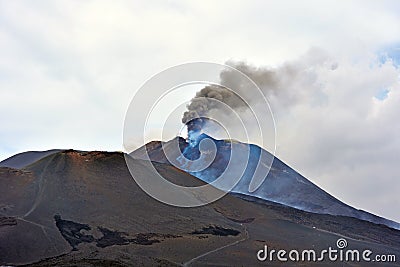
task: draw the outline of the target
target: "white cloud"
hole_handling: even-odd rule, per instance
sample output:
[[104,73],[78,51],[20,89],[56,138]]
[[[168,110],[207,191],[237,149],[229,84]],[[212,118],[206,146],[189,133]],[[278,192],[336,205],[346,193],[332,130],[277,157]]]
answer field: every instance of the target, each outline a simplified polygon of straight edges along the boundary
[[[299,82],[295,79],[289,89],[301,91],[301,98],[290,105],[285,105],[279,98],[272,99],[277,121],[278,155],[301,173],[341,199],[357,207],[372,211],[378,214],[399,220],[397,211],[390,208],[381,208],[389,203],[393,206],[400,205],[398,194],[400,190],[400,181],[398,177],[399,168],[397,162],[397,158],[400,151],[400,127],[398,121],[398,108],[400,104],[400,86],[399,82],[400,70],[389,62],[381,65],[373,57],[363,62],[354,62],[338,61],[338,68],[334,70],[324,67],[310,65],[311,73],[305,74],[317,77],[317,80],[306,83]],[[387,98],[383,100],[376,99],[375,95],[382,87],[390,90]],[[322,95],[320,103],[314,100],[317,95]]]

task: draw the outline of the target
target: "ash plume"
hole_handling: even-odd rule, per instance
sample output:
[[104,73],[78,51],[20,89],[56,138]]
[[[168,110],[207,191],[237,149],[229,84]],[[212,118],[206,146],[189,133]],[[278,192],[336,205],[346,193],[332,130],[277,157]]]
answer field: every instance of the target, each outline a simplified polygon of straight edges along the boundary
[[[183,113],[182,122],[190,128],[194,127],[194,124],[201,124],[202,120],[201,117],[207,117],[211,111],[218,109],[218,105],[217,102],[211,100],[216,100],[225,104],[237,111],[243,111],[247,108],[247,104],[235,93],[246,93],[247,88],[239,81],[236,80],[233,72],[229,71],[225,71],[220,74],[221,83],[227,85],[227,88],[217,85],[209,85],[198,91],[187,107],[187,111]],[[279,78],[277,71],[266,69],[257,68],[249,65],[243,62],[228,62],[227,64],[237,69],[247,75],[251,79],[256,82],[257,86],[263,87],[265,91],[273,90],[278,88]],[[234,92],[232,88],[236,88],[240,92]]]
[[[277,67],[257,67],[244,62],[239,62],[229,61],[225,63],[240,71],[249,77],[257,85],[272,104],[281,107],[288,107],[294,105],[299,102],[309,94],[305,92],[316,88],[317,80],[317,76],[315,70],[321,67],[334,71],[337,67],[337,63],[332,63],[324,52],[314,49],[299,59],[295,61],[285,63]],[[221,86],[213,85],[206,86],[198,92],[187,107],[187,111],[183,113],[182,123],[187,124],[195,118],[206,117],[213,111],[218,111],[218,105],[215,105],[215,101],[210,101],[210,99],[215,99],[227,105],[231,108],[240,113],[248,110],[248,105],[258,104],[259,97],[253,96],[248,88],[249,84],[245,84],[236,78],[234,71],[225,71],[220,74],[221,84],[225,84],[226,88]],[[247,105],[236,93],[241,94],[245,94],[249,96]],[[233,88],[238,91],[233,92]],[[198,120],[193,120],[199,122]]]
[[[197,92],[195,97],[191,101],[191,102],[187,107],[188,111],[184,112],[182,122],[187,125],[193,127],[195,122],[201,124],[202,120],[201,118],[206,116],[210,110],[218,109],[218,101],[225,104],[234,109],[242,108],[246,107],[246,103],[238,96],[232,91],[228,89],[221,86],[215,85],[208,85],[198,92]],[[213,100],[218,100],[216,101],[211,101]]]

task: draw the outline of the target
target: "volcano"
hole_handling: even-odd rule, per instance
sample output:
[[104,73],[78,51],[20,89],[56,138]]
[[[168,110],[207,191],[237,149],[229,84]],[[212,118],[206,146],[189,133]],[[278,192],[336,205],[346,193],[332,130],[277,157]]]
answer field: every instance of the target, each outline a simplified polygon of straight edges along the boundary
[[[19,169],[0,166],[0,265],[47,266],[257,266],[265,263],[271,266],[283,266],[279,261],[261,262],[257,259],[257,252],[266,245],[276,249],[310,249],[323,250],[329,246],[334,247],[338,238],[346,238],[351,249],[363,250],[367,248],[377,254],[400,255],[400,232],[383,224],[376,224],[352,217],[311,213],[252,196],[232,193],[208,205],[194,208],[182,208],[170,206],[157,201],[142,191],[132,178],[127,167],[123,153],[111,152],[65,150],[51,154]],[[205,182],[167,163],[153,162],[154,167],[171,182],[188,186],[199,186]],[[144,160],[131,158],[131,163],[134,170],[149,179],[157,179]],[[148,144],[158,161],[163,161],[157,142]],[[336,262],[327,261],[319,262],[310,261],[306,266],[336,266]],[[178,139],[183,150],[187,144],[184,139]],[[284,266],[298,266],[298,262],[287,262]],[[351,266],[362,266],[366,263],[352,262]],[[384,266],[400,266],[395,261]],[[228,143],[222,140],[221,146]]]
[[10,157],[0,162],[0,167],[6,167],[20,169],[33,163],[49,155],[62,151],[64,151],[60,149],[51,149],[53,150],[41,151],[29,151],[17,154]]
[[[195,135],[195,140],[187,141],[179,136],[167,142],[152,142],[142,147],[131,153],[133,157],[141,159],[146,159],[146,152],[151,160],[162,163],[170,164],[171,158],[179,158],[179,153],[189,160],[195,160],[199,158],[201,154],[200,149],[205,154],[212,154],[207,152],[207,148],[200,148],[202,141],[207,140],[215,144],[216,153],[208,167],[198,171],[187,170],[187,172],[205,182],[210,183],[215,181],[224,171],[227,167],[233,150],[238,154],[244,156],[237,159],[239,161],[244,161],[248,163],[244,171],[239,170],[234,173],[239,175],[243,172],[238,183],[231,191],[243,195],[251,196],[278,203],[309,212],[334,215],[348,216],[368,221],[379,224],[383,224],[396,229],[400,229],[400,224],[396,222],[380,217],[365,211],[354,208],[344,203],[326,192],[301,175],[283,162],[258,146],[230,140],[217,140],[206,134],[201,134]],[[250,184],[256,170],[258,162],[263,163],[263,160],[267,166],[267,163],[272,162],[269,172],[262,184],[253,192],[249,191]],[[185,170],[186,166],[180,160],[176,160],[172,163],[179,168]],[[225,191],[229,189],[222,185],[217,185],[218,188]],[[172,155],[168,159],[166,154]]]

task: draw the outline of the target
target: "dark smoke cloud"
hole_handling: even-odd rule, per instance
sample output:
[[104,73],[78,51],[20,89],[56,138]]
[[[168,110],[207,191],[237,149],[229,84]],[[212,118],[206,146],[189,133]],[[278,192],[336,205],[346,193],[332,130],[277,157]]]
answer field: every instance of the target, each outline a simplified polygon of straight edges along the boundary
[[[197,118],[206,117],[209,111],[216,109],[218,109],[219,103],[220,102],[224,103],[230,107],[234,109],[242,108],[246,107],[246,103],[238,96],[232,91],[225,88],[221,86],[215,85],[208,85],[198,92],[197,92],[195,97],[191,101],[191,102],[187,107],[188,111],[183,114],[182,123],[187,124],[191,121]],[[216,99],[218,101],[212,101]]]
[[[279,105],[286,107],[298,103],[304,96],[303,90],[311,90],[311,85],[315,85],[317,81],[315,73],[315,69],[328,64],[327,69],[332,69],[331,65],[336,63],[329,63],[329,59],[323,51],[313,50],[298,60],[286,63],[278,67],[258,67],[242,62],[228,61],[226,64],[233,67],[245,74],[254,81],[268,99],[279,99]],[[233,92],[227,88],[235,88],[238,92],[236,93],[249,95],[248,84],[244,84],[238,79],[233,71],[225,71],[220,74],[221,83],[228,87],[223,87],[215,85],[210,85],[205,87],[196,94],[187,107],[188,110],[183,114],[182,122],[186,124],[195,118],[202,117],[206,117],[212,111],[219,108],[214,102],[208,99],[215,99],[224,103],[236,111],[240,112],[246,110],[247,104]],[[250,95],[250,104],[256,104],[259,99]],[[337,68],[336,64],[333,70]]]

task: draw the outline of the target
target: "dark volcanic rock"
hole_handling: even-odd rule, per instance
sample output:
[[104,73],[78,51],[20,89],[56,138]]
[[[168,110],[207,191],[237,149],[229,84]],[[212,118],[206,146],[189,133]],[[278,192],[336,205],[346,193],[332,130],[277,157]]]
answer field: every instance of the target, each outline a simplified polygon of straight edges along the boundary
[[200,230],[196,230],[191,233],[192,234],[196,235],[199,234],[208,234],[222,236],[227,236],[231,235],[232,236],[237,236],[241,232],[233,229],[229,229],[218,226],[214,226],[210,225],[212,226],[204,227]]
[[[89,243],[96,242],[97,247],[103,248],[116,245],[120,246],[127,245],[131,243],[139,245],[151,245],[155,243],[159,243],[162,239],[182,237],[180,235],[149,233],[137,233],[134,238],[129,238],[127,233],[118,231],[111,230],[107,228],[99,226],[96,228],[104,235],[96,240],[92,235],[83,233],[82,230],[90,231],[92,228],[87,224],[78,223],[70,220],[63,220],[60,215],[55,215],[54,218],[56,222],[56,225],[65,240],[72,246],[73,250],[77,250],[77,246],[81,243]],[[18,221],[10,217],[0,218],[0,226],[5,225],[12,225]]]
[[102,248],[114,245],[125,245],[129,244],[130,240],[120,235],[125,234],[127,234],[122,232],[117,231],[113,231],[109,229],[102,227],[98,227],[98,229],[102,232],[103,236],[104,237],[102,237],[96,241],[96,246],[97,246]]
[[[163,240],[171,238],[176,238],[183,237],[180,235],[167,234],[151,233],[140,233],[136,235],[135,238],[128,240],[131,242],[135,244],[144,245],[151,245],[154,243],[158,243]],[[159,239],[154,239],[157,238]]]
[[17,225],[17,220],[15,218],[11,217],[0,217],[0,227],[7,226],[12,226]]
[[158,243],[161,241],[157,239],[153,239],[153,238],[158,236],[157,234],[151,233],[143,234],[145,233],[139,233],[141,234],[137,234],[135,238],[131,239],[130,241],[136,244],[145,245],[151,245],[154,243]]
[[77,246],[81,243],[90,243],[94,241],[95,240],[93,236],[92,235],[88,235],[81,232],[83,230],[91,230],[90,226],[86,224],[78,223],[72,221],[66,220],[62,220],[60,215],[55,215],[54,218],[56,222],[56,225],[62,235],[68,243],[72,246],[73,250],[77,250]]

